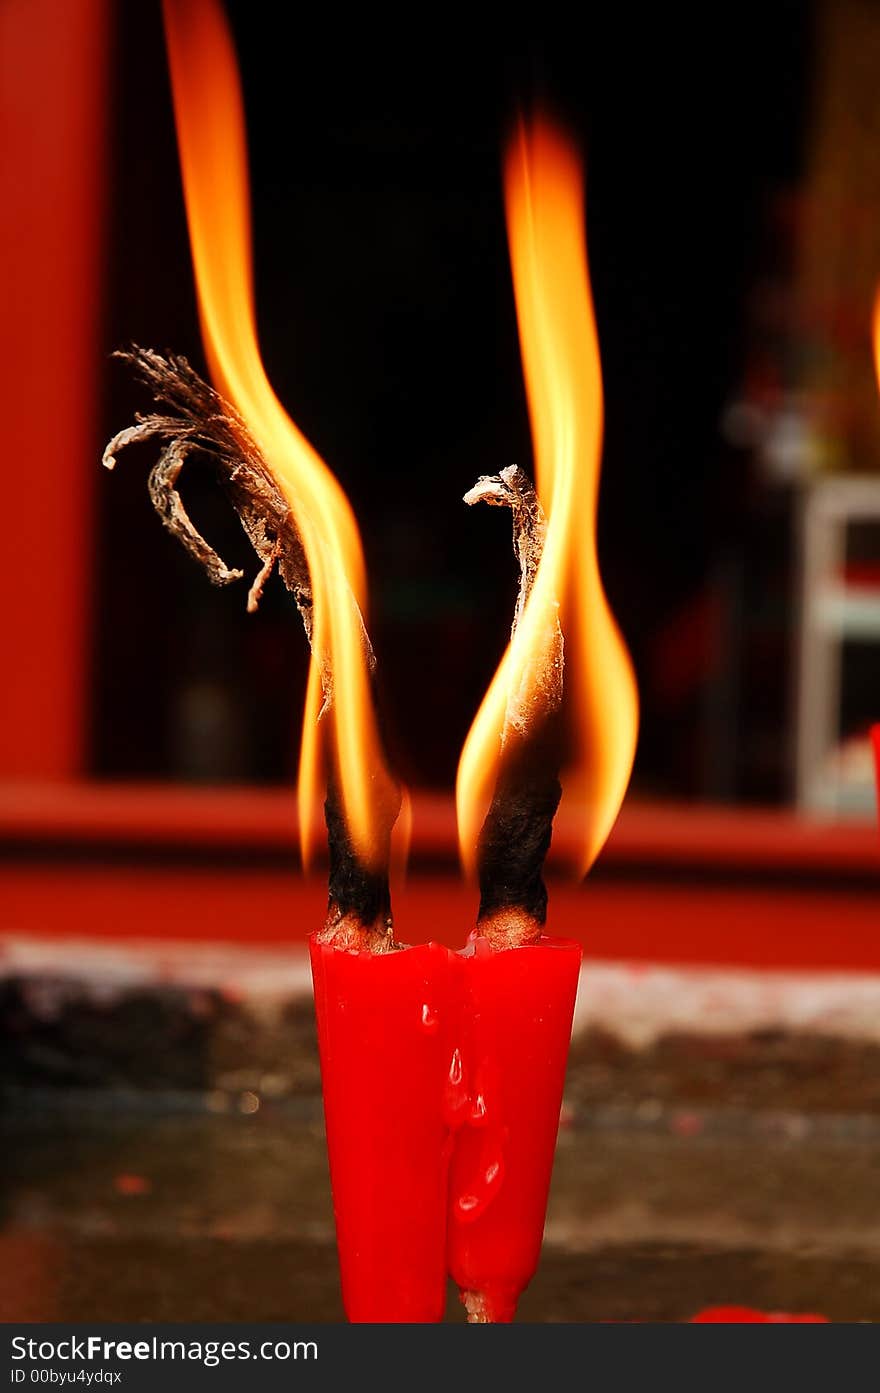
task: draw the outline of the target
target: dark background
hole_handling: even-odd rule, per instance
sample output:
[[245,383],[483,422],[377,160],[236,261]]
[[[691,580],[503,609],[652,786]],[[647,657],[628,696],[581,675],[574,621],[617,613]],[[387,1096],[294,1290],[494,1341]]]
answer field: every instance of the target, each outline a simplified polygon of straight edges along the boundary
[[[607,414],[599,542],[607,591],[635,658],[644,705],[635,787],[677,796],[780,797],[789,792],[782,753],[789,636],[782,615],[790,582],[786,517],[757,490],[749,457],[723,445],[718,421],[743,375],[749,349],[748,290],[770,264],[784,277],[790,250],[779,208],[801,173],[809,105],[811,6],[800,4],[692,9],[586,6],[559,23],[549,16],[479,29],[446,11],[420,12],[386,29],[370,20],[286,23],[278,6],[229,5],[242,67],[252,163],[256,274],[261,341],[269,374],[288,410],[341,479],[362,526],[372,589],[372,619],[392,747],[402,776],[418,786],[451,785],[462,740],[507,637],[515,571],[505,514],[465,508],[459,499],[478,474],[531,458],[506,247],[500,177],[501,148],[517,111],[541,100],[570,124],[587,152],[590,259],[604,369]],[[216,592],[159,525],[146,498],[147,449],[100,481],[102,540],[93,767],[100,775],[289,781],[295,769],[306,652],[295,611],[275,579],[256,618],[245,616],[245,586]],[[113,263],[106,317],[106,351],[129,340],[186,353],[203,368],[158,4],[119,6],[114,100],[115,166],[110,235]],[[227,560],[255,568],[233,517],[196,469],[185,492],[195,516]],[[107,370],[106,437],[148,404],[117,363]],[[776,664],[774,690],[748,674]]]

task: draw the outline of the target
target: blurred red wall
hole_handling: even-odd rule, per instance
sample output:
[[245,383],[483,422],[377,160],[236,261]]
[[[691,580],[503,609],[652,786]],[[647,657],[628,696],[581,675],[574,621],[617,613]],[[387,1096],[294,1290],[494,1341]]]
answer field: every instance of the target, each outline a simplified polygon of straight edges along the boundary
[[0,146],[0,295],[3,329],[0,341],[0,418],[3,436],[3,544],[0,548],[0,592],[3,596],[0,776],[71,777],[83,771],[88,681],[93,539],[93,497],[96,472],[103,225],[108,186],[108,0],[4,0],[0,8],[0,90],[3,136]]

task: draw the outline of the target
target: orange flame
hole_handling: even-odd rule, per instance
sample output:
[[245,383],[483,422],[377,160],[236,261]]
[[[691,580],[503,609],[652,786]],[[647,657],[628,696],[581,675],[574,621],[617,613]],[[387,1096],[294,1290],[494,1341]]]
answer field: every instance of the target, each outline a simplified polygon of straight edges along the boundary
[[880,284],[878,286],[875,296],[872,314],[872,333],[874,365],[878,387],[880,391]]
[[507,226],[522,355],[534,448],[537,491],[548,520],[544,551],[527,605],[466,739],[459,764],[456,796],[461,856],[468,872],[474,869],[477,837],[495,782],[510,697],[539,699],[538,682],[558,609],[565,642],[566,707],[573,726],[574,762],[563,774],[564,799],[582,823],[579,869],[584,875],[600,851],[615,820],[630,777],[638,725],[638,696],[630,658],[606,599],[598,566],[596,524],[603,418],[601,367],[588,272],[582,169],[578,155],[564,135],[545,118],[518,129],[507,151],[504,171]]
[[[266,376],[258,345],[252,284],[248,173],[243,105],[233,43],[218,0],[163,0],[176,123],[203,341],[213,380],[241,413],[291,508],[303,544],[313,589],[313,647],[303,724],[298,795],[303,856],[307,863],[317,835],[317,809],[327,753],[338,771],[346,823],[360,858],[371,866],[381,858],[379,807],[388,799],[390,783],[374,718],[365,637],[360,617],[365,605],[365,572],[361,543],[352,510],[335,477],[283,409]],[[317,724],[322,702],[322,670],[332,672],[333,698],[326,719]],[[327,725],[330,745],[327,751],[320,732]]]

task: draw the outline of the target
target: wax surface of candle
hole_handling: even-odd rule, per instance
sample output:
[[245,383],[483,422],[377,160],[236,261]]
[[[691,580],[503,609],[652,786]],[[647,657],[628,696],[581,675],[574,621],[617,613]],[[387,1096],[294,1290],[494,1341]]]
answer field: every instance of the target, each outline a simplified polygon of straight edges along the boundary
[[534,1274],[540,1252],[581,954],[579,945],[558,939],[494,953],[480,938],[459,955],[434,943],[383,955],[349,953],[311,942],[328,1145],[344,1303],[350,1321],[438,1322],[444,1313],[447,1268],[462,1289],[479,1294],[492,1321],[511,1321],[519,1295]]
[[540,1254],[581,957],[579,944],[546,938],[537,944],[493,953],[478,939],[472,956],[459,956],[456,963],[461,1017],[462,1092],[467,1102],[449,1122],[456,1127],[450,1174],[448,1252],[450,1274],[462,1290],[480,1294],[493,1322],[512,1320],[518,1298],[534,1274]]
[[439,1103],[448,1071],[447,1030],[451,954],[437,943],[387,954],[352,953],[311,942],[311,952],[329,1158],[344,1306],[351,1322],[437,1322],[442,1319],[446,1297],[446,1232],[448,1135]]

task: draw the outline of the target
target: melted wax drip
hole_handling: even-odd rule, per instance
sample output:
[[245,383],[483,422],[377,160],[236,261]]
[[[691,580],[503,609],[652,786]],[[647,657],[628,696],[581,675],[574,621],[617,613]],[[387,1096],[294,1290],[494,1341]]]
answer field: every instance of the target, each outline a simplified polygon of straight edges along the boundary
[[486,1065],[478,1066],[473,1072],[473,1084],[468,1084],[461,1047],[456,1047],[452,1052],[445,1096],[445,1121],[449,1128],[457,1163],[454,1173],[454,1192],[450,1196],[452,1216],[460,1222],[473,1222],[484,1214],[500,1190],[504,1180],[505,1170],[503,1154],[507,1131],[492,1114],[483,1077],[486,1072]]

